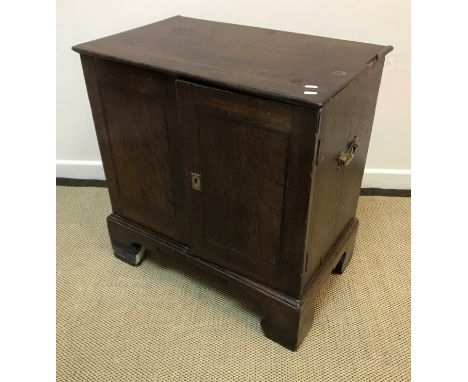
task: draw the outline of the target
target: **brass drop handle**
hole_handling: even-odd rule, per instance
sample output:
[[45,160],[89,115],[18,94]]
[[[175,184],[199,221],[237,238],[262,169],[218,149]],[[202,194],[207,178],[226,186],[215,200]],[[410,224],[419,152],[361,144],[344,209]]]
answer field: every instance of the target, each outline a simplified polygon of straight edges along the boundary
[[341,151],[337,159],[338,161],[338,169],[342,167],[348,167],[351,163],[354,157],[355,152],[358,147],[358,138],[356,135],[349,144],[346,150]]

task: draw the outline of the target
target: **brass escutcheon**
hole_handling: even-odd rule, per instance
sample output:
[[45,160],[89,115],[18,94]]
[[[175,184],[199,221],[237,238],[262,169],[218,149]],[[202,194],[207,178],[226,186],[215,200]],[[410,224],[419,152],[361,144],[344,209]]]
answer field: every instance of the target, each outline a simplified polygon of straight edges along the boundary
[[201,191],[201,178],[200,174],[192,172],[191,173],[191,181],[192,189],[196,191]]

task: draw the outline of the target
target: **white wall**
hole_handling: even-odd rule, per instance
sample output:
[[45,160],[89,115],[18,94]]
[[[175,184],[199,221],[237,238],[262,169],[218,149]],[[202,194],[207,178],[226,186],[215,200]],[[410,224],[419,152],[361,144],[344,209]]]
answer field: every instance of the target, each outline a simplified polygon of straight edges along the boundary
[[394,51],[387,56],[376,113],[363,184],[364,187],[401,188],[410,188],[410,0],[404,0],[290,0],[286,1],[258,0],[217,1],[213,0],[164,0],[160,1],[140,0],[117,1],[107,0],[57,0],[57,176],[79,178],[103,178],[98,147],[78,54],[71,51],[71,46],[160,20],[179,14],[185,16],[344,39],[394,46]]

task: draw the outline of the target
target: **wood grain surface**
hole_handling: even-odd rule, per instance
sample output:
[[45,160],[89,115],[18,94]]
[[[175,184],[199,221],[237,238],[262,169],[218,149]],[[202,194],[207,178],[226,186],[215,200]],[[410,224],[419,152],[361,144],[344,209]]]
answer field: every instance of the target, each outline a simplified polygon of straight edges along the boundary
[[[369,64],[391,51],[392,47],[251,27],[177,16],[159,22],[75,46],[73,49],[79,53],[127,63],[152,69],[193,80],[202,81],[219,86],[237,89],[248,93],[281,99],[286,102],[310,105],[322,105],[342,89],[367,68]],[[319,86],[316,95],[303,94],[308,84]]]

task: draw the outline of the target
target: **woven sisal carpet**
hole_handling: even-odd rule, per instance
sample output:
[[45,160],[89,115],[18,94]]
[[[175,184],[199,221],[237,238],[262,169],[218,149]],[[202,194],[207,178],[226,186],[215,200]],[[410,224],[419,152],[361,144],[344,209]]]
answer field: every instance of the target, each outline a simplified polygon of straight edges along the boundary
[[405,381],[410,379],[410,198],[360,197],[357,215],[361,222],[353,259],[345,274],[331,276],[318,297],[314,324],[299,350],[290,352],[263,336],[259,322],[259,310],[247,301],[237,298],[220,280],[209,274],[192,268],[177,259],[148,255],[139,267],[131,267],[113,256],[107,235],[105,217],[111,212],[106,188],[57,187],[57,381],[81,381],[329,381]]

